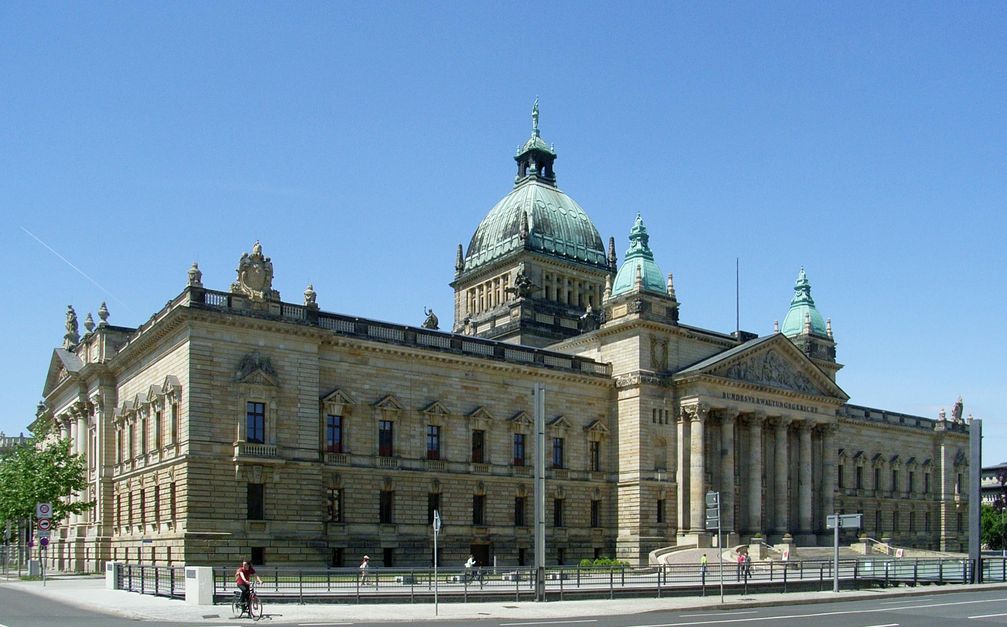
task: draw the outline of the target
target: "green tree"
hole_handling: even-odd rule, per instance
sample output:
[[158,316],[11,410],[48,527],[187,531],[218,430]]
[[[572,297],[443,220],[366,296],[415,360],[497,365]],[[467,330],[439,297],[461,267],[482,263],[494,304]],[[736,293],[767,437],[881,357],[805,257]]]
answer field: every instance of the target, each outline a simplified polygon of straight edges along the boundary
[[33,517],[37,502],[50,502],[53,507],[52,521],[55,525],[72,513],[79,514],[92,507],[95,503],[82,501],[70,502],[69,494],[79,493],[86,487],[85,464],[81,456],[70,453],[70,442],[66,439],[58,440],[46,439],[46,433],[36,433],[28,443],[17,447],[0,460],[0,528],[4,527],[7,521],[14,523]]
[[1007,525],[1005,525],[1005,513],[988,504],[983,504],[981,510],[982,538],[982,544],[992,550],[1001,550],[1005,548],[1005,532],[1007,532]]

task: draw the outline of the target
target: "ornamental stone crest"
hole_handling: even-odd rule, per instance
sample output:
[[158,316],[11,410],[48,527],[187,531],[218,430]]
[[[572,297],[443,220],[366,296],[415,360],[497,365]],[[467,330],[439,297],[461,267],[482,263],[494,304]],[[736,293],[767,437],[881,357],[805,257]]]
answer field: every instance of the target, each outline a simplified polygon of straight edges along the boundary
[[810,378],[802,373],[794,371],[788,363],[774,350],[770,350],[764,353],[744,361],[735,364],[728,368],[724,375],[728,378],[810,394],[821,394],[821,390],[812,382]]
[[272,289],[273,267],[270,258],[263,255],[261,245],[257,240],[253,246],[251,254],[245,252],[241,257],[237,270],[237,281],[232,284],[231,289],[232,293],[245,295],[254,301],[279,300],[280,296],[279,292]]

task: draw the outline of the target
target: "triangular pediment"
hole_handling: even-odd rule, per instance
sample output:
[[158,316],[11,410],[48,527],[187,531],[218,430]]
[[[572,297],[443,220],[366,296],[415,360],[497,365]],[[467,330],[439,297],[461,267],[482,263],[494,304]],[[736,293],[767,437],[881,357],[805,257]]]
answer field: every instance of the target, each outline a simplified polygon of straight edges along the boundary
[[235,382],[253,385],[278,386],[278,379],[269,357],[256,352],[244,356],[238,366],[235,377]]
[[483,407],[479,406],[467,416],[470,418],[488,421],[493,421],[493,417],[491,413]]
[[761,387],[787,391],[810,395],[838,398],[848,400],[848,395],[786,337],[779,334],[775,334],[753,340],[707,359],[675,374],[676,379],[698,375],[706,375],[736,381]]
[[340,405],[352,405],[356,403],[351,397],[340,389],[338,387],[322,397],[320,400],[323,404],[328,403]]
[[83,367],[83,363],[77,355],[62,348],[58,348],[53,351],[43,390],[43,396],[46,396],[65,379],[76,374]]
[[448,416],[451,413],[438,401],[434,401],[422,410],[422,413],[429,415],[432,415],[444,417]]
[[585,427],[585,431],[590,434],[596,434],[601,436],[605,436],[609,435],[609,430],[605,424],[600,420],[596,420]]
[[510,418],[510,422],[516,425],[530,426],[534,423],[532,419],[525,411],[521,411],[516,414]]
[[562,415],[556,417],[549,421],[548,426],[553,429],[560,430],[569,429],[570,425],[569,421]]
[[398,411],[402,411],[402,404],[395,396],[390,394],[385,396],[376,403],[375,402],[375,407],[383,410]]

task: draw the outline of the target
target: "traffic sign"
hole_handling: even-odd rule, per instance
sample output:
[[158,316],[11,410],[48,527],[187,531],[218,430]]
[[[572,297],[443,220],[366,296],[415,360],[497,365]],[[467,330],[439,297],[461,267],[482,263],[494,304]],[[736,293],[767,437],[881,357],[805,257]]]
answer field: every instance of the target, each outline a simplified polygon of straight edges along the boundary
[[47,546],[49,542],[49,538],[47,537],[42,537],[40,540],[40,544],[43,549]]
[[[838,516],[839,528],[850,528],[857,529],[862,527],[862,514],[839,514]],[[837,515],[827,515],[827,529],[836,529]]]
[[43,519],[39,519],[37,522],[38,529],[41,531],[48,531],[51,527],[51,519],[45,518]]
[[36,505],[35,515],[37,519],[46,519],[51,518],[52,514],[52,507],[51,503],[47,502],[38,502]]
[[50,535],[50,531],[47,530],[43,531],[41,530],[35,533],[36,537],[42,539],[47,539]]

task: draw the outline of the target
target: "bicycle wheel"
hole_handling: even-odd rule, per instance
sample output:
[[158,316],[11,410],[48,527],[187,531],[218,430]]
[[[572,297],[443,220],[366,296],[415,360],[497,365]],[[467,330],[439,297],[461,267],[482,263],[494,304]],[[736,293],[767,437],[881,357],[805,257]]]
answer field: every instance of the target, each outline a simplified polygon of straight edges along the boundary
[[235,595],[232,600],[232,613],[234,617],[240,617],[242,610],[239,595]]
[[260,600],[257,596],[253,596],[249,602],[249,613],[251,617],[255,620],[260,619],[263,613],[263,608],[262,604]]

